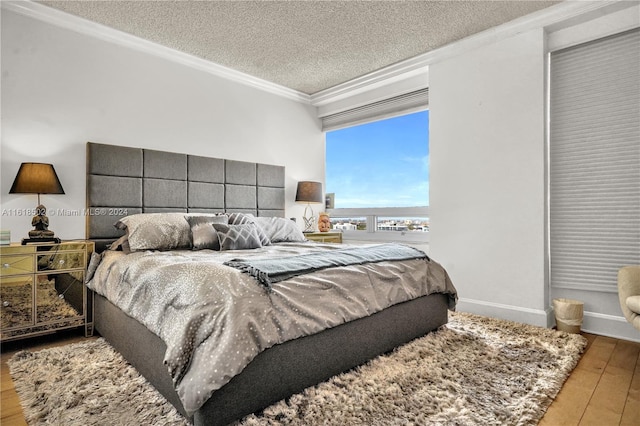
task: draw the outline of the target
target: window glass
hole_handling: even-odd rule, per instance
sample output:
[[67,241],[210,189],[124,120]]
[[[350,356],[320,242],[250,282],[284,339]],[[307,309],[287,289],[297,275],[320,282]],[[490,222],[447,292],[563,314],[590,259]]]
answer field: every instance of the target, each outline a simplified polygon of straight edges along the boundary
[[377,230],[381,231],[422,232],[429,232],[429,218],[417,218],[395,217],[377,217]]
[[328,132],[326,136],[326,191],[329,195],[333,194],[333,208],[408,207],[421,207],[428,206],[429,194],[429,111],[414,113]]
[[360,217],[358,218],[331,218],[332,229],[343,231],[351,231],[366,230],[366,217]]

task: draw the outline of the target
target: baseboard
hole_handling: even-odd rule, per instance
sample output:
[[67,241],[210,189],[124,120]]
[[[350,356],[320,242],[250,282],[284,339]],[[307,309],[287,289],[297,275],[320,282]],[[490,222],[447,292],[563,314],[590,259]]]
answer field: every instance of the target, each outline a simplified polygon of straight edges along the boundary
[[635,342],[640,342],[640,332],[636,329],[622,316],[616,316],[591,312],[584,312],[582,330],[586,332]]
[[463,298],[459,298],[456,310],[466,312],[503,319],[544,327],[551,327],[554,323],[552,310],[549,308],[546,310],[527,308],[518,306],[502,304],[479,300]]
[[[551,305],[544,310],[527,308],[513,305],[501,304],[480,300],[460,298],[456,310],[466,312],[514,321],[544,327],[552,327],[556,324]],[[637,330],[621,316],[616,316],[591,312],[584,312],[582,331],[589,333],[626,340],[640,343],[640,331]]]

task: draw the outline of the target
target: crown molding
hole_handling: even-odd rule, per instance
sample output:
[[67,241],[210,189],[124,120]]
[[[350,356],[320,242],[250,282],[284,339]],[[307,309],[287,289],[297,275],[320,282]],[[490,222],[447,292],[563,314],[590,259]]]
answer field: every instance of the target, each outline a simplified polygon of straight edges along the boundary
[[[375,90],[421,73],[428,73],[429,65],[490,44],[503,39],[534,29],[552,27],[554,30],[566,26],[573,25],[580,20],[586,20],[635,5],[638,1],[617,0],[574,1],[568,0],[563,2],[486,30],[463,39],[395,64],[321,91],[311,95],[310,103],[318,108],[347,98],[363,92]],[[416,91],[422,87],[415,87]]]
[[220,77],[292,100],[306,104],[311,103],[309,95],[232,69],[200,58],[144,39],[106,26],[29,0],[21,1],[1,1],[1,8],[63,28],[159,57]]
[[[567,1],[522,17],[426,53],[419,55],[313,94],[309,95],[235,70],[146,40],[29,0],[20,1],[0,1],[2,8],[17,13],[54,25],[176,62],[195,69],[295,101],[320,107],[360,94],[389,86],[419,75],[428,75],[429,65],[535,28],[542,28],[553,31],[611,12],[624,9],[638,4],[637,0],[625,0]],[[415,87],[416,91],[424,87]]]
[[[324,90],[315,93],[310,96],[310,101],[312,105],[319,107],[354,96],[358,94],[370,91],[421,75],[428,75],[428,64],[424,63],[421,57],[414,57],[370,73]],[[416,87],[414,90],[426,87]]]

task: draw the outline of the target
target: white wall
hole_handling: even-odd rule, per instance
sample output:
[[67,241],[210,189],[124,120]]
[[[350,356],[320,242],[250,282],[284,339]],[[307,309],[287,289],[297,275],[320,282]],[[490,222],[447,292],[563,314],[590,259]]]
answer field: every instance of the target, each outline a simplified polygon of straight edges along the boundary
[[638,27],[640,5],[614,3],[610,9],[598,9],[577,17],[557,22],[546,28],[534,28],[470,51],[465,51],[430,65],[430,255],[446,267],[459,291],[461,310],[544,326],[554,325],[551,298],[566,297],[584,301],[584,320],[582,330],[640,342],[640,334],[623,318],[616,292],[591,292],[551,288],[548,281],[546,161],[546,55],[550,51]]
[[458,309],[547,326],[547,295],[545,279],[545,159],[544,107],[545,81],[544,33],[541,28],[514,36],[434,64],[430,68],[430,254],[447,268],[462,298]]
[[[36,207],[36,195],[8,194],[20,162],[53,162],[65,191],[66,195],[42,195],[42,201],[51,212],[56,209],[81,210],[85,205],[85,143],[89,141],[280,165],[286,166],[286,183],[287,217],[301,217],[303,207],[293,204],[297,180],[324,180],[324,138],[313,107],[240,84],[154,56],[55,26],[3,9],[2,14],[2,90],[1,95],[2,119],[0,200],[4,214],[0,218],[0,228],[11,230],[13,242],[26,236],[30,227],[30,217],[16,216],[22,210]],[[84,217],[50,216],[52,230],[63,239],[84,238]]]

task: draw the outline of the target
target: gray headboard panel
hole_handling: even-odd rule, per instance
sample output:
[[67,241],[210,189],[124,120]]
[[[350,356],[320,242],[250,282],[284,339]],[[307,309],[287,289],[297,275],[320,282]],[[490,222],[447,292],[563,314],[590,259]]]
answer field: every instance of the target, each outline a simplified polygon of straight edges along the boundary
[[261,216],[273,216],[284,217],[285,193],[285,175],[283,166],[278,166],[205,157],[138,148],[125,147],[87,142],[87,184],[86,201],[88,210],[86,232],[87,239],[111,241],[123,234],[112,225],[121,217],[142,212],[243,212]]

